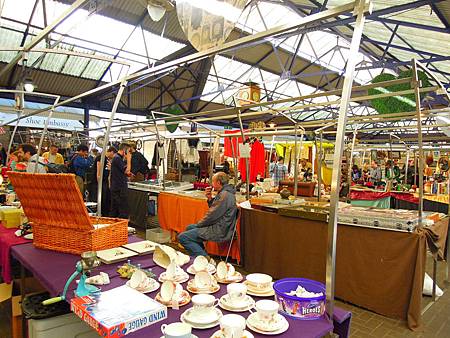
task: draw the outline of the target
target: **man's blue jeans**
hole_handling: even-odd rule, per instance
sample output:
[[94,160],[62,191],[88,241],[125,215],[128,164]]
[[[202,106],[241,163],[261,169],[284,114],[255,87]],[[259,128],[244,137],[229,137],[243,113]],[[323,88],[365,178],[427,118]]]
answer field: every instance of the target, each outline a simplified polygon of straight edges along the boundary
[[194,257],[202,255],[203,256],[207,256],[203,242],[203,240],[199,237],[198,233],[198,229],[196,224],[190,224],[186,229],[186,230],[178,235],[178,240],[188,252],[190,256]]

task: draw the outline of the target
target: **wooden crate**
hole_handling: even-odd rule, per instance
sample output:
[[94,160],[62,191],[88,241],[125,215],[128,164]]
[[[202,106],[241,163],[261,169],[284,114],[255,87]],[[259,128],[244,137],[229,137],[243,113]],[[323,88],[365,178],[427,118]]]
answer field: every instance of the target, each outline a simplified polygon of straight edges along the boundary
[[128,240],[128,220],[122,219],[98,217],[89,217],[81,194],[79,190],[73,174],[38,174],[10,172],[9,177],[16,193],[20,200],[25,214],[32,224],[34,237],[33,242],[36,247],[57,251],[76,254],[80,254],[85,251],[94,251],[112,248],[126,244]]

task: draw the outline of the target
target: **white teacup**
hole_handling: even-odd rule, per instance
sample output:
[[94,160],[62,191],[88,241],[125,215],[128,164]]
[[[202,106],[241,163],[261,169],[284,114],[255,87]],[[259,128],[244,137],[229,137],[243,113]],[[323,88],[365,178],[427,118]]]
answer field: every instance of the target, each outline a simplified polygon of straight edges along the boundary
[[219,303],[219,299],[217,299],[213,296],[208,294],[197,294],[192,297],[192,301],[193,305],[192,309],[193,315],[200,317],[206,317],[210,315],[218,304]]
[[130,287],[134,288],[135,289],[141,286],[143,282],[145,282],[147,279],[147,275],[141,270],[137,269],[132,275],[129,282]]
[[237,305],[241,303],[245,299],[247,290],[247,286],[245,284],[241,283],[232,283],[227,285],[227,292],[229,299],[230,303],[233,305]]
[[261,292],[269,290],[271,287],[272,278],[270,275],[259,273],[255,273],[247,275],[246,279],[248,288],[252,290],[261,291]]
[[164,281],[161,286],[160,293],[161,299],[165,302],[175,301],[179,301],[180,298],[183,291],[181,284],[172,282],[173,281]]
[[246,322],[245,318],[239,315],[235,314],[228,314],[223,316],[220,320],[220,327],[223,334],[224,338],[240,338],[244,336],[245,326],[246,328]]
[[173,259],[167,267],[166,270],[166,275],[167,279],[173,280],[175,278],[177,270],[177,266],[175,261]]
[[208,272],[204,271],[199,271],[201,272],[197,272],[194,279],[195,285],[197,288],[202,289],[210,288],[213,284],[213,279],[211,275]]
[[207,258],[203,256],[198,256],[194,259],[193,266],[195,272],[204,271],[206,271],[207,267],[209,263]]
[[274,321],[279,309],[279,304],[276,302],[272,300],[261,300],[256,302],[255,307],[257,312],[257,316],[259,320],[260,321],[266,324],[267,324]]
[[161,327],[161,332],[163,333],[165,338],[191,338],[192,336],[192,327],[189,325],[184,323],[178,322],[174,323],[168,324],[163,324]]
[[230,264],[222,261],[217,264],[217,276],[218,276],[220,280],[225,280],[234,276],[235,272],[235,268]]

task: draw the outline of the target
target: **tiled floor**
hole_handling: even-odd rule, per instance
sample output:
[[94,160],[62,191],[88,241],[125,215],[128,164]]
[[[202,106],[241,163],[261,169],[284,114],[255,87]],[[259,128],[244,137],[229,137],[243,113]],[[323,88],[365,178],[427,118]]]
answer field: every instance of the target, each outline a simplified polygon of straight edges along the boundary
[[[446,267],[444,262],[438,262],[437,276],[438,284],[444,291],[444,295],[437,300],[423,315],[423,326],[419,331],[415,332],[408,329],[405,322],[400,320],[391,319],[360,308],[355,306],[338,301],[337,305],[352,312],[351,337],[358,338],[395,338],[399,337],[442,338],[450,338],[450,286],[444,282],[445,278],[445,269]],[[431,277],[432,262],[431,255],[427,260],[427,272]],[[423,307],[431,301],[431,297],[423,297]]]
[[[351,332],[350,337],[359,338],[395,338],[400,337],[435,338],[450,338],[450,287],[447,286],[447,290],[444,294],[423,316],[424,325],[421,331],[413,332],[408,329],[404,321],[391,319],[343,302],[337,300],[337,305],[352,312],[353,317],[351,327]],[[8,301],[0,304],[0,338],[11,338],[10,326],[11,312],[11,303]],[[441,262],[438,265],[438,283],[441,288],[445,289],[445,263]],[[428,272],[431,276],[432,259],[428,256],[427,265]],[[431,297],[424,297],[424,306],[430,301]]]

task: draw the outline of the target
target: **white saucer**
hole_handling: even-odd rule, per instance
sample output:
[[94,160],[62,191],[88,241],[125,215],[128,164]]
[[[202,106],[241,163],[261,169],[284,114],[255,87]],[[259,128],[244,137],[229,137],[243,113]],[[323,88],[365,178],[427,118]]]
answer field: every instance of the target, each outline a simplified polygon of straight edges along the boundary
[[[155,279],[152,284],[146,289],[141,291],[142,290],[134,289],[140,292],[146,294],[144,293],[149,293],[157,290],[160,286],[160,285]],[[126,283],[127,286],[131,288],[130,284],[130,280],[129,279]]]
[[194,285],[195,281],[196,280],[190,280],[186,288],[189,292],[196,294],[212,294],[218,292],[220,289],[220,285],[216,284],[213,285],[213,286],[206,288],[199,288]]
[[[216,272],[216,270],[215,266],[209,263],[207,267],[207,271],[212,275]],[[196,271],[193,265],[190,265],[187,269],[186,271],[190,274],[194,275],[199,271]]]
[[229,277],[226,278],[228,279],[221,279],[217,276],[217,272],[214,276],[217,281],[222,284],[238,283],[242,281],[244,277],[239,272],[235,272],[235,273],[233,276]]
[[265,297],[274,296],[275,294],[275,290],[274,292],[273,285],[274,284],[272,281],[272,286],[270,290],[267,290],[263,292],[252,290],[248,288],[248,285],[245,280],[243,284],[247,285],[247,294],[252,296],[261,297]]
[[166,277],[166,272],[161,273],[158,279],[161,282],[168,281],[172,281],[176,283],[183,283],[189,280],[189,275],[185,272],[183,270],[183,273],[176,276],[175,275],[175,279],[170,279]]
[[211,315],[209,315],[206,317],[198,317],[192,318],[190,314],[193,310],[193,308],[188,308],[183,314],[183,315],[188,322],[198,325],[208,325],[215,322],[219,321],[222,316],[222,312],[219,309],[215,308],[211,311]]
[[271,331],[267,330],[263,330],[262,328],[255,326],[255,321],[260,322],[255,318],[257,315],[257,313],[253,313],[247,318],[246,322],[248,328],[255,332],[266,335],[277,335],[282,333],[288,330],[289,326],[289,324],[285,317],[280,314],[277,314],[277,318],[280,322],[279,326],[273,330]]
[[188,320],[185,315],[186,313],[189,309],[188,309],[180,316],[180,320],[185,323],[190,325],[191,326],[195,329],[209,329],[219,325],[220,323],[220,319],[222,316],[222,312],[221,314],[220,310],[216,309],[215,310],[220,312],[220,316],[219,317],[216,321],[206,324],[204,324],[194,323]]
[[[223,334],[222,330],[219,330],[215,332],[210,338],[225,338],[225,336]],[[254,337],[250,331],[245,330],[242,338],[254,338]]]
[[232,312],[243,312],[247,311],[255,306],[255,302],[250,296],[246,295],[246,301],[242,302],[243,306],[239,306],[231,305],[228,300],[227,302],[228,296],[227,294],[220,298],[219,305],[222,309]]

